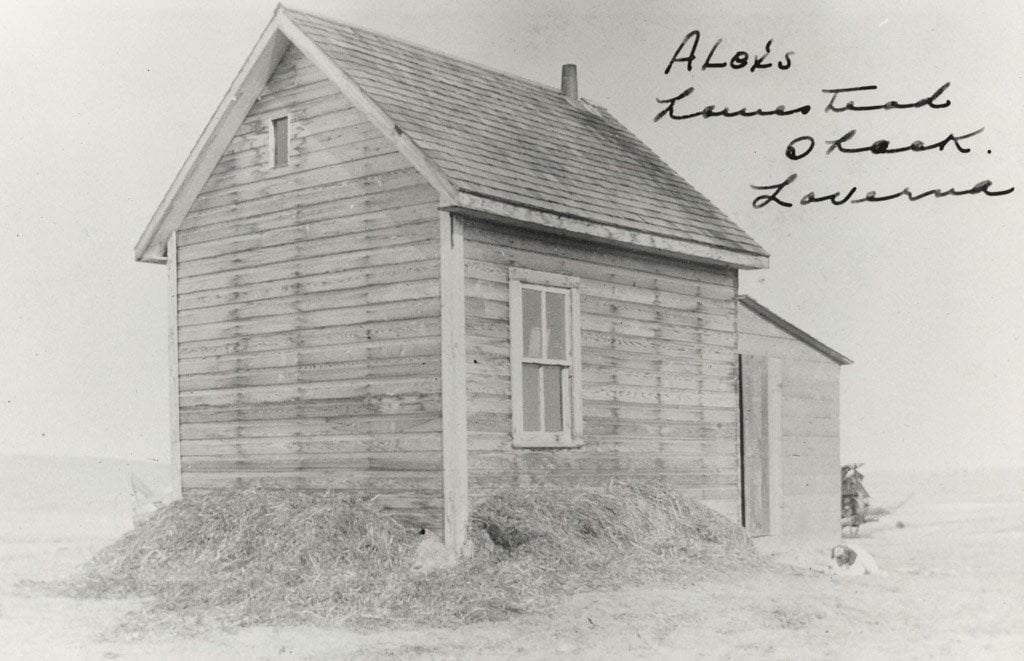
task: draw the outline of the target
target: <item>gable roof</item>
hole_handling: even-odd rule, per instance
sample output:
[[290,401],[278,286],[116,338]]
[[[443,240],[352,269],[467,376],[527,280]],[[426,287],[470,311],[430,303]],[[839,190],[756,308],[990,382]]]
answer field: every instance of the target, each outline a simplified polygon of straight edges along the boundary
[[289,44],[294,44],[377,126],[439,191],[444,209],[461,213],[547,227],[559,231],[742,268],[766,267],[768,253],[603,109],[583,101],[571,102],[559,90],[504,74],[392,38],[279,6],[272,20],[137,245],[136,257],[145,261],[161,261],[167,236],[181,223],[224,149]]
[[849,365],[854,362],[835,350],[829,347],[812,336],[784,319],[749,296],[745,295],[738,295],[737,301],[757,316],[772,324],[840,365]]

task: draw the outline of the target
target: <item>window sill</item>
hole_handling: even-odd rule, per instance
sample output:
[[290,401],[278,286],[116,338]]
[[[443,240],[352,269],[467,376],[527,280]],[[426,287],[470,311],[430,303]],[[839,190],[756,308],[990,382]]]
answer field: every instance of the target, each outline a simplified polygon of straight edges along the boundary
[[572,438],[553,434],[520,435],[513,439],[513,449],[571,449],[583,447],[583,442],[579,439]]

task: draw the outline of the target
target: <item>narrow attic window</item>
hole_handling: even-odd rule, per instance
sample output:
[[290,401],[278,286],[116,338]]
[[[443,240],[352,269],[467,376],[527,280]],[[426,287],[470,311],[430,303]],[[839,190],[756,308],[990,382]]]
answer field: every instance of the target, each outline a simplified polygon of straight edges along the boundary
[[273,154],[273,167],[279,167],[287,165],[289,161],[289,120],[288,116],[283,116],[272,120],[272,141],[271,146]]

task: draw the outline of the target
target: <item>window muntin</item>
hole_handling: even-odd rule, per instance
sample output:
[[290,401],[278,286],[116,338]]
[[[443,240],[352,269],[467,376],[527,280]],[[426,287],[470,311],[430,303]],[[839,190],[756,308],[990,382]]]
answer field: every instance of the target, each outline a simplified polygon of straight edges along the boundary
[[579,444],[580,429],[579,402],[579,323],[578,280],[572,277],[515,269],[510,271],[510,316],[512,348],[512,391],[514,445],[518,447],[571,447]]

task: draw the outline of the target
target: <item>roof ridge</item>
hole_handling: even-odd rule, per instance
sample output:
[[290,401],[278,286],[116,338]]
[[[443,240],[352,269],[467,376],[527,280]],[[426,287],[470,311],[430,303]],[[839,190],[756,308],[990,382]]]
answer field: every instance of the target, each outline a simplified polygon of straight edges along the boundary
[[[380,32],[376,30],[355,25],[316,13],[294,9],[283,4],[277,5],[287,14],[296,14],[331,24],[331,25],[349,29],[426,52],[438,57],[457,62],[472,69],[498,75],[518,82],[530,87],[539,88],[563,98],[568,105],[575,107],[564,95],[559,87],[536,81],[523,76],[480,64],[459,56]],[[608,112],[605,107],[581,96],[577,100],[582,103],[585,110]]]

